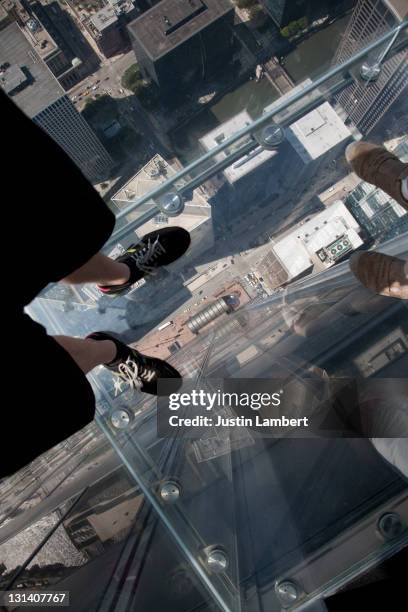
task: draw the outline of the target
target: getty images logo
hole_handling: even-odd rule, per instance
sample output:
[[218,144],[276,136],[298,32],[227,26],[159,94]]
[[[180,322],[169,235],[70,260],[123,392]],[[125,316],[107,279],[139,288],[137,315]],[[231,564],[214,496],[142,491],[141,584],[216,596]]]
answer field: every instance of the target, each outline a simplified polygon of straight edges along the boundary
[[185,407],[200,407],[208,411],[218,408],[227,406],[237,408],[249,408],[253,410],[259,410],[264,407],[277,407],[281,405],[283,391],[282,389],[278,392],[270,393],[222,392],[218,390],[215,392],[207,392],[203,390],[193,390],[189,392],[179,393],[173,393],[169,395],[169,409],[175,411]]

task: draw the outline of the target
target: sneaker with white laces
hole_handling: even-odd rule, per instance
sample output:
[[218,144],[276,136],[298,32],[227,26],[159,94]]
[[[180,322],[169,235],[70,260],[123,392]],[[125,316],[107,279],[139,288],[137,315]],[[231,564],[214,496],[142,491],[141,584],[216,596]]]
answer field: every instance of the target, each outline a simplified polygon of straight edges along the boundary
[[117,354],[114,360],[104,365],[113,373],[114,381],[115,397],[120,393],[126,389],[126,387],[153,395],[162,395],[158,389],[158,379],[172,379],[171,388],[171,393],[176,391],[182,386],[182,378],[179,372],[168,363],[157,358],[147,356],[128,346],[109,333],[103,332],[96,332],[89,335],[88,338],[96,341],[111,340],[116,346],[117,350]]
[[114,260],[126,264],[130,270],[130,275],[127,282],[119,285],[110,285],[98,286],[99,290],[106,295],[117,295],[127,290],[136,282],[146,276],[154,274],[159,267],[168,265],[180,258],[187,250],[190,244],[191,240],[189,232],[182,228],[178,227],[166,227],[148,234],[137,244],[133,244],[127,248],[124,253]]

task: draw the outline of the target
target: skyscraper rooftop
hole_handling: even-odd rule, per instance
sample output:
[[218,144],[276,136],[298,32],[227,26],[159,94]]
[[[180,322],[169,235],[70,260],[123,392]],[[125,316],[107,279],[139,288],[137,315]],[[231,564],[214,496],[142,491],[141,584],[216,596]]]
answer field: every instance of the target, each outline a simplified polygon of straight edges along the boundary
[[13,23],[0,32],[0,65],[4,66],[8,63],[9,67],[3,70],[0,76],[0,85],[6,90],[11,85],[7,74],[24,74],[25,79],[15,93],[11,92],[12,99],[29,117],[33,117],[64,95],[64,91],[45,64],[34,50],[27,40],[17,23]]
[[306,222],[299,225],[289,232],[274,245],[273,250],[288,272],[290,278],[294,278],[303,273],[313,265],[316,271],[332,265],[346,253],[361,246],[363,242],[358,233],[359,225],[342,202],[338,201]]
[[351,132],[329,103],[326,102],[297,121],[290,125],[287,131],[287,136],[289,141],[299,154],[304,162],[307,163],[318,158],[326,153],[334,147],[348,139],[352,136]]
[[232,4],[227,0],[163,0],[135,20],[128,26],[132,33],[138,40],[148,55],[153,59],[157,59],[201,30],[217,19],[233,10]]
[[[247,111],[244,110],[220,125],[200,138],[200,143],[206,151],[210,151],[235,133],[251,123],[252,119]],[[224,170],[224,174],[231,183],[233,183],[249,173],[275,156],[278,152],[264,150],[259,146]],[[234,152],[234,146],[217,155],[217,160],[223,160],[229,155]]]

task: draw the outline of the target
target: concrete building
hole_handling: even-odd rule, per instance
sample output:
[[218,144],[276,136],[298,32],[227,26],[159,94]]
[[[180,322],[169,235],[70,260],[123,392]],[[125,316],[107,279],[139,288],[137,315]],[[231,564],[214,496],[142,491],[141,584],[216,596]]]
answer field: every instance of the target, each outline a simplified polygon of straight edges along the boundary
[[[211,207],[207,202],[199,188],[193,192],[191,199],[185,202],[184,211],[177,217],[168,217],[159,211],[152,200],[137,208],[126,217],[128,221],[137,221],[137,225],[121,242],[126,248],[130,243],[135,242],[135,235],[140,238],[148,233],[164,227],[175,226],[182,227],[190,232],[191,238],[191,245],[189,249],[189,261],[193,261],[199,254],[205,252],[213,246],[214,240],[211,213]],[[156,187],[177,172],[181,167],[174,167],[167,162],[157,153],[151,160],[120,189],[112,198],[112,202],[119,210],[127,207],[131,202],[136,200]],[[182,259],[179,265],[184,268],[186,262]],[[175,269],[179,267],[177,262],[171,266]]]
[[0,74],[0,85],[12,99],[36,124],[40,126],[60,145],[90,180],[97,181],[101,180],[109,174],[113,161],[88,124],[77,111],[46,65],[32,48],[17,23],[13,23],[0,32],[0,64],[7,67]]
[[306,165],[312,163],[320,161],[329,153],[335,158],[340,148],[343,148],[346,141],[351,139],[351,133],[339,116],[328,102],[325,102],[289,126],[286,132],[287,139],[302,160]]
[[[237,205],[246,202],[249,196],[254,199],[265,197],[265,182],[271,169],[271,160],[278,155],[277,151],[266,151],[254,142],[254,148],[245,156],[237,160],[222,171],[222,175],[227,182],[234,196]],[[204,152],[210,151],[240,130],[251,124],[252,120],[247,111],[245,109],[198,140]],[[214,161],[221,162],[235,152],[236,144],[214,157]]]
[[94,38],[100,50],[106,57],[110,57],[124,50],[127,44],[126,35],[123,30],[115,8],[110,5],[108,5],[95,13],[90,19],[88,23],[88,29]]
[[[250,153],[236,161],[219,174],[227,184],[234,208],[250,206],[268,198],[288,197],[290,193],[298,192],[300,183],[306,183],[311,180],[321,166],[337,158],[348,142],[352,140],[352,134],[328,102],[321,104],[294,122],[285,125],[284,118],[288,114],[283,112],[278,116],[286,128],[285,139],[275,151],[264,150],[253,138],[254,148]],[[204,151],[209,151],[253,121],[246,111],[242,112],[205,135],[199,141]],[[237,145],[233,146],[216,156],[215,161],[221,161],[233,152]],[[274,108],[275,103],[265,109],[265,113]],[[311,101],[317,96],[313,94]],[[240,146],[244,143],[241,139]],[[225,202],[227,196],[223,197]]]
[[285,130],[285,139],[278,149],[279,154],[275,157],[276,171],[270,177],[267,185],[268,191],[284,194],[286,198],[297,197],[304,187],[310,184],[317,174],[324,175],[325,169],[337,163],[337,159],[343,156],[345,146],[353,140],[353,134],[333,108],[328,102],[324,102],[295,121],[287,125],[288,120],[284,122]]
[[[397,52],[391,51],[382,63],[381,71],[378,76],[370,80],[369,84],[361,78],[360,65],[350,71],[354,82],[337,96],[338,106],[349,120],[365,135],[369,133],[388,110],[394,101],[407,90],[408,82],[408,54],[406,48],[402,47]],[[338,64],[347,60],[360,50],[403,21],[408,16],[408,2],[404,0],[359,0],[354,10],[346,31],[343,35],[333,63]],[[373,65],[383,49],[379,49],[377,53],[370,57],[366,62],[368,66]],[[407,34],[400,33],[398,42]]]
[[12,0],[3,0],[0,4],[0,31],[9,25],[13,20],[12,9],[13,11],[13,5]]
[[26,9],[22,5],[20,0],[0,0],[0,30],[5,28],[8,25],[14,21],[16,21],[22,28],[29,17]]
[[302,18],[306,18],[308,23],[315,19],[320,18],[328,14],[333,14],[345,11],[353,5],[353,0],[319,0],[319,3],[314,0],[261,0],[261,2],[274,21],[280,28],[284,27],[293,22]]
[[233,37],[232,28],[234,17],[234,5],[227,0],[164,0],[130,23],[128,27],[132,43],[143,77],[154,81],[164,94],[170,92],[184,94],[185,89],[213,76],[217,71],[225,70],[225,64],[232,58]]
[[58,2],[54,1],[43,4],[36,0],[32,0],[23,4],[20,0],[14,0],[15,10],[19,12],[21,26],[25,35],[43,61],[44,61],[65,90],[69,89],[99,68],[100,63],[97,55],[85,38],[75,22],[67,11],[62,8]]
[[303,221],[272,242],[271,252],[267,254],[258,267],[266,285],[272,290],[292,280],[299,278],[305,274],[318,272],[330,267],[341,260],[364,243],[359,234],[361,228],[356,220],[341,201],[337,201],[323,211]]

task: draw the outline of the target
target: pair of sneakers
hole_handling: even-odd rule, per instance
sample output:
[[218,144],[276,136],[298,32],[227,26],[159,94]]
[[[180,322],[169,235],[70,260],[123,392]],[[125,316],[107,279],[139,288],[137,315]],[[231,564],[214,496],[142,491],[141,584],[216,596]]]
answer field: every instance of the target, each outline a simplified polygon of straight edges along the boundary
[[[348,146],[346,150],[346,158],[355,173],[366,182],[373,184],[388,194],[404,208],[408,211],[408,200],[403,191],[402,183],[408,179],[408,164],[402,162],[394,155],[382,147],[366,142],[357,142]],[[407,300],[408,296],[408,263],[398,258],[373,251],[367,252],[358,252],[352,255],[349,261],[350,267],[353,273],[364,286],[377,294]]]
[[[154,274],[159,267],[171,264],[186,252],[190,244],[190,234],[185,230],[178,227],[160,229],[147,235],[137,244],[132,245],[116,260],[127,265],[130,271],[128,281],[121,285],[100,286],[99,290],[106,295],[115,296],[128,290],[133,284],[147,275]],[[160,378],[172,379],[175,387],[181,386],[181,374],[165,361],[144,355],[125,344],[111,334],[104,332],[96,332],[88,337],[96,341],[110,340],[116,344],[117,354],[114,360],[106,365],[116,377],[115,388],[120,390],[123,384],[153,395],[158,395],[158,382]],[[408,201],[402,192],[402,181],[408,177],[408,166],[384,148],[365,142],[358,142],[348,146],[346,150],[346,159],[356,174],[365,181],[375,185],[390,195],[403,207],[408,210]],[[408,300],[408,287],[407,262],[378,252],[360,252],[352,255],[349,261],[351,270],[363,285],[378,294]]]
[[[139,280],[149,275],[155,274],[160,267],[168,265],[180,258],[187,250],[191,241],[189,232],[179,227],[169,227],[152,232],[143,237],[139,243],[133,244],[120,256],[115,260],[127,265],[129,269],[129,279],[121,285],[111,285],[99,286],[100,291],[105,295],[114,297],[125,292]],[[114,360],[109,363],[104,364],[112,373],[114,377],[115,394],[122,391],[125,386],[152,395],[158,395],[163,392],[158,388],[159,379],[168,379],[172,393],[181,386],[181,375],[175,368],[165,361],[145,355],[127,345],[111,333],[105,332],[96,332],[89,335],[88,339],[96,341],[104,341],[109,340],[115,344],[117,353]]]

